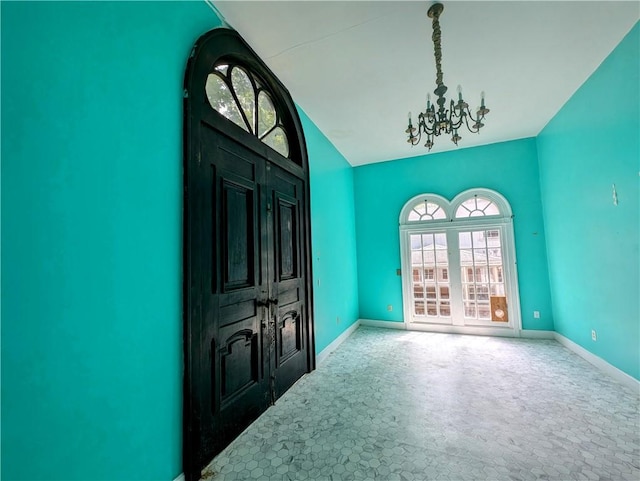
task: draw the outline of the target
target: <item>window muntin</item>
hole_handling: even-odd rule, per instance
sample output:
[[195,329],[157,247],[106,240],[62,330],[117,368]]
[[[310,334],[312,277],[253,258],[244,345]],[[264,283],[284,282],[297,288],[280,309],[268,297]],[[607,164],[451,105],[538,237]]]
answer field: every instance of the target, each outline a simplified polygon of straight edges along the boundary
[[212,72],[208,75],[205,87],[206,96],[210,106],[219,113],[246,131],[254,135],[271,148],[285,157],[289,157],[290,152],[287,132],[276,109],[271,95],[255,75],[240,66],[226,63],[222,63],[215,66]]
[[481,217],[484,216],[493,216],[500,215],[500,211],[496,204],[490,200],[475,194],[474,196],[462,202],[455,212],[455,218]]
[[424,221],[433,220],[446,219],[447,215],[443,208],[437,203],[424,200],[414,205],[408,217],[408,221],[412,222],[415,221]]

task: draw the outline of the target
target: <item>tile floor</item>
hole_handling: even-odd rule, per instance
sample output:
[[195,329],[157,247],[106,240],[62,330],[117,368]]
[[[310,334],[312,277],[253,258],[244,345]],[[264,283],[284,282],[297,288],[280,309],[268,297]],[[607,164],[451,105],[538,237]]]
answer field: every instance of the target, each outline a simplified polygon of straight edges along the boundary
[[476,480],[640,480],[640,432],[639,397],[554,341],[494,338],[412,332],[361,327],[314,372],[304,377],[213,461],[205,471],[203,479],[218,481],[247,480],[353,480],[416,481],[431,480],[453,481]]

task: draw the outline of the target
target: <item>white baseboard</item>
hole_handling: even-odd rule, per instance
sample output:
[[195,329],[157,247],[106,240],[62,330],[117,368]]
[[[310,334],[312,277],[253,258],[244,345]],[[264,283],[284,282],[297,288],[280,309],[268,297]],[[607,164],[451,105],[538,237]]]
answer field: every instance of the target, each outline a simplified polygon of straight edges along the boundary
[[173,481],[186,481],[186,479],[184,473],[182,473],[176,477]]
[[360,320],[356,320],[356,321],[334,340],[319,353],[317,354],[316,359],[316,363],[320,364],[336,349],[360,326]]
[[555,339],[564,346],[598,368],[622,384],[628,387],[636,393],[640,393],[640,381],[627,374],[586,349],[560,334],[555,332]]
[[387,321],[383,321],[367,319],[358,319],[359,323],[363,326],[374,327],[386,328],[395,329],[406,330],[406,324],[403,322]]
[[522,338],[533,339],[544,339],[555,340],[555,334],[557,334],[553,331],[543,330],[536,330],[524,329],[520,331],[520,333]]

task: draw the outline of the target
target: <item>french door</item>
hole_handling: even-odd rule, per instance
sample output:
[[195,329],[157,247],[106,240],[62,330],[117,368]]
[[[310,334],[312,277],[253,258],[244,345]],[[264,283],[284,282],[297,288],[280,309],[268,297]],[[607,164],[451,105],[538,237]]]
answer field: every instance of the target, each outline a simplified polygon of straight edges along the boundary
[[[520,328],[520,319],[513,236],[511,218],[484,218],[480,220],[468,217],[459,220],[448,213],[449,209],[443,200],[437,199],[438,205],[432,196],[429,201],[420,200],[419,204],[408,205],[412,210],[404,217],[409,220],[401,228],[404,316],[409,328],[449,332],[479,333],[518,336]],[[439,204],[444,212],[438,217],[436,210]],[[437,215],[425,218],[430,210]],[[416,219],[416,211],[422,215],[422,219]]]

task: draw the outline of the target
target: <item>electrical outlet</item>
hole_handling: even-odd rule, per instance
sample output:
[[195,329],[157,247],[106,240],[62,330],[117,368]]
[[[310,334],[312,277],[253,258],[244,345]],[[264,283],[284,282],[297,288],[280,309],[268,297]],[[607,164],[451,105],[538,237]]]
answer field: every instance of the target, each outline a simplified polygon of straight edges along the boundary
[[533,313],[533,317],[537,319],[541,318],[540,317],[540,312],[538,311],[534,311]]
[[388,306],[387,304],[387,309],[388,311],[392,311],[393,309],[393,307],[390,303]]
[[592,330],[591,332],[591,336],[593,341],[597,341],[597,334],[595,330]]

